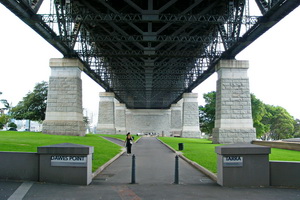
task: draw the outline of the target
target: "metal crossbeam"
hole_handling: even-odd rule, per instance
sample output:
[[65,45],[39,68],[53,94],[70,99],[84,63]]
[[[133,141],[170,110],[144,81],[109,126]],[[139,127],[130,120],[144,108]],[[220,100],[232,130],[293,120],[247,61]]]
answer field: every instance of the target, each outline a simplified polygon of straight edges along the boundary
[[0,0],[0,2],[38,33],[66,57],[80,58],[84,65],[84,72],[88,75],[107,91],[114,92],[119,101],[125,103],[128,108],[169,108],[174,103],[181,99],[183,93],[190,92],[214,72],[214,67],[220,59],[232,59],[240,52],[299,5],[300,1],[284,0],[255,0],[256,6],[261,11],[261,16],[249,16],[249,0],[197,0],[193,1],[173,0],[126,0],[122,1],[114,0],[50,0],[50,13],[40,13],[39,8],[46,3],[42,0]]

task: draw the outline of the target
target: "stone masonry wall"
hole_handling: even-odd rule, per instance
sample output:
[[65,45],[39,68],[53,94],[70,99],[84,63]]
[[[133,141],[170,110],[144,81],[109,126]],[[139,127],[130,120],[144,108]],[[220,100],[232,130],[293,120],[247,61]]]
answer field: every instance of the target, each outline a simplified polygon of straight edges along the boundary
[[247,76],[248,62],[244,61],[228,60],[222,60],[217,67],[218,76],[219,78],[217,82],[216,105],[216,112],[215,127],[213,130],[213,143],[227,143],[250,142],[255,138],[256,132],[253,126],[252,114],[251,109],[251,102],[249,84],[249,80]]
[[[106,92],[100,93],[99,114],[97,129],[97,133],[103,133],[112,134],[116,133],[121,134],[125,134],[130,131],[133,135],[139,133],[155,133],[160,135],[169,136],[173,135],[185,137],[200,137],[199,120],[198,111],[197,94],[190,93],[185,95],[185,116],[183,116],[183,99],[176,104],[173,104],[170,109],[126,109],[125,104],[122,104],[117,101],[113,101],[113,93]],[[185,118],[185,127],[183,124],[183,118]],[[184,133],[182,136],[181,134],[184,129]]]
[[183,96],[183,115],[182,120],[183,118],[182,131],[182,137],[199,138],[201,137],[200,129],[199,124],[199,117],[198,102],[197,100],[198,94],[194,93],[185,93]]
[[[54,112],[76,112],[81,113],[82,111],[82,87],[81,89],[82,82],[80,78],[64,77],[50,77],[49,84],[49,90],[47,100],[47,111]],[[60,98],[62,96],[65,98]]]
[[157,110],[153,109],[149,110],[145,109],[127,109],[126,114],[126,125],[127,131],[131,132],[132,134],[141,133],[156,133],[161,135],[163,131],[165,136],[169,136],[170,134],[170,110]]
[[51,76],[49,80],[49,84],[47,102],[46,116],[43,125],[43,132],[48,134],[69,135],[77,135],[81,136],[85,134],[85,126],[83,121],[82,96],[82,85],[81,76],[82,64],[76,59],[51,59],[50,62],[51,72]]
[[116,112],[115,117],[116,115],[115,120],[116,123],[115,124],[117,134],[126,134],[127,130],[126,129],[126,116],[125,112],[126,108],[125,104],[122,104],[117,102],[117,103],[114,104],[116,105],[115,112]]
[[116,134],[115,121],[115,109],[114,94],[110,92],[100,92],[99,111],[98,116],[97,133],[106,134]]

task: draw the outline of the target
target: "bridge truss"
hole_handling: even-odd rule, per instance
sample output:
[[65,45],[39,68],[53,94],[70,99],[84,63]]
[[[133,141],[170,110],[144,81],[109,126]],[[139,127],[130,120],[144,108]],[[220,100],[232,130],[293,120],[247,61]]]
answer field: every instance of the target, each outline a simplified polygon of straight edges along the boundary
[[[79,58],[85,65],[84,72],[88,75],[107,91],[114,92],[119,101],[126,104],[127,108],[169,108],[171,104],[181,99],[183,93],[190,92],[213,73],[215,64],[221,59],[234,59],[236,55],[293,10],[300,4],[300,0],[251,0],[249,6],[249,0],[88,0],[0,0],[0,2],[10,10],[46,40],[67,58]],[[258,16],[250,16],[250,10],[254,6],[262,13]],[[49,11],[42,11],[45,4]]]

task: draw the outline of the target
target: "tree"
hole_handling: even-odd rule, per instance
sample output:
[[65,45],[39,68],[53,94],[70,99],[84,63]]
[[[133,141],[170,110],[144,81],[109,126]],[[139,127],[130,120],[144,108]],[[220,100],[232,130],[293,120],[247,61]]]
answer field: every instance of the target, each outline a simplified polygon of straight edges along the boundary
[[18,120],[29,119],[27,120],[39,121],[43,121],[45,118],[46,106],[48,87],[48,83],[44,81],[36,84],[34,88],[33,92],[29,92],[24,98],[23,96],[23,100],[18,103],[16,107],[12,108],[12,117]]
[[2,114],[0,112],[0,129],[2,129],[3,128],[5,124],[7,124],[10,118],[8,115]]
[[201,132],[203,132],[209,135],[211,135],[214,127],[215,116],[216,98],[216,92],[214,91],[208,93],[203,95],[203,97],[205,100],[205,106],[199,106],[199,120]]
[[[8,123],[10,119],[10,116],[4,113],[5,110],[9,110],[10,109],[10,105],[7,101],[6,99],[1,99],[0,102],[2,103],[4,107],[0,107],[0,128],[1,130],[4,126],[4,125]],[[0,95],[2,95],[2,92],[0,92]]]
[[12,122],[8,124],[8,127],[17,128],[17,125],[13,122]]
[[289,138],[291,138],[294,131],[294,125],[295,121],[291,115],[283,108],[279,106],[266,105],[266,111],[272,115],[267,119],[263,120],[266,124],[266,120],[270,125],[270,130],[271,138],[277,140]]
[[[273,106],[265,104],[260,100],[256,98],[254,94],[251,94],[252,114],[253,121],[253,125],[256,129],[257,136],[265,140],[268,139],[281,139],[293,137],[300,135],[300,120],[296,121],[293,118],[284,108],[277,106]],[[215,115],[216,96],[216,92],[209,92],[209,93],[202,95],[206,102],[205,106],[199,106],[199,118],[201,131],[207,134],[211,135],[214,127]],[[294,128],[297,124],[297,129],[294,130]]]
[[257,137],[261,137],[264,136],[265,133],[269,132],[270,128],[270,126],[271,125],[262,123],[262,120],[264,116],[268,115],[267,111],[266,110],[265,105],[261,100],[257,99],[255,95],[251,93],[252,116],[253,120],[253,125],[256,129],[256,135]]
[[293,137],[296,138],[300,138],[300,120],[298,119],[297,118],[294,122],[294,130]]

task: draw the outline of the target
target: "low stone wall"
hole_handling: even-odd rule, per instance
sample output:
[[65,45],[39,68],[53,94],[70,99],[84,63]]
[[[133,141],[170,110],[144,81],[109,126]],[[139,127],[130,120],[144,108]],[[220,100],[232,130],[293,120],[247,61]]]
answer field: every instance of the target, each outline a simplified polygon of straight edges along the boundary
[[37,181],[53,183],[83,185],[89,185],[92,180],[92,155],[94,151],[94,147],[90,146],[67,143],[38,147],[37,153],[25,152],[0,152],[0,158],[1,162],[0,167],[0,179],[10,180]]
[[295,150],[300,151],[300,143],[292,142],[276,141],[258,141],[254,140],[253,142],[252,140],[252,144],[260,145],[264,146],[268,146],[272,148],[278,148],[282,149]]
[[274,161],[270,161],[270,184],[271,186],[300,187],[300,162],[292,162]]
[[18,152],[0,152],[0,158],[1,162],[0,167],[0,179],[17,180],[38,181],[38,176],[39,178],[38,171],[38,156],[36,153]]

